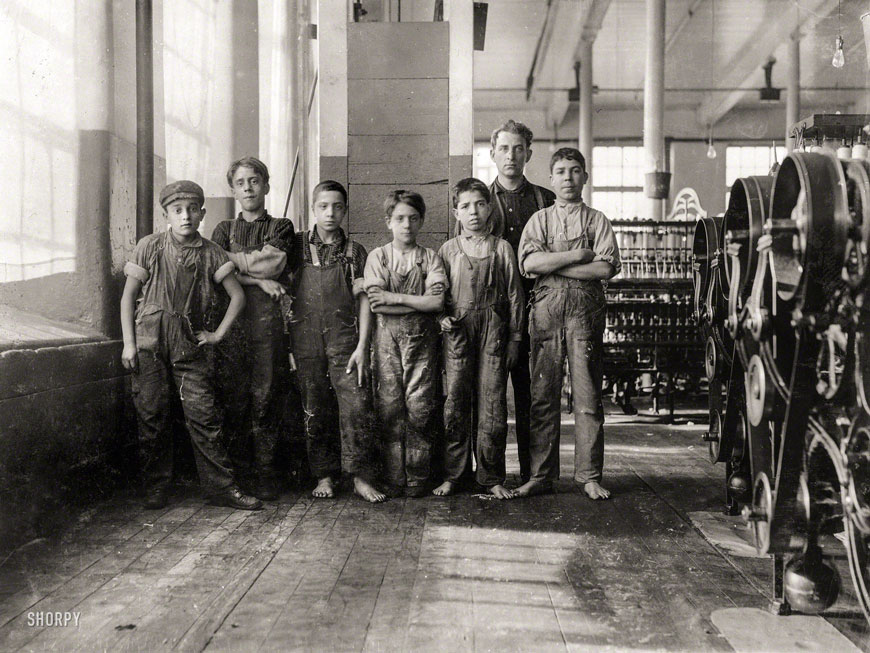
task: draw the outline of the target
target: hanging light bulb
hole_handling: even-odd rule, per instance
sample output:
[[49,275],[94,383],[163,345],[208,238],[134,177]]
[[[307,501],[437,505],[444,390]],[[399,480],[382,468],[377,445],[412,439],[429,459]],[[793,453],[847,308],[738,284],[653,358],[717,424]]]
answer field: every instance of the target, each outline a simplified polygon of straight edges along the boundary
[[714,159],[717,157],[717,153],[711,138],[708,143],[708,147],[707,150],[706,155],[708,159]]
[[836,38],[836,45],[835,52],[832,59],[832,66],[836,68],[842,68],[845,64],[845,58],[843,49],[844,43],[843,37],[839,34]]

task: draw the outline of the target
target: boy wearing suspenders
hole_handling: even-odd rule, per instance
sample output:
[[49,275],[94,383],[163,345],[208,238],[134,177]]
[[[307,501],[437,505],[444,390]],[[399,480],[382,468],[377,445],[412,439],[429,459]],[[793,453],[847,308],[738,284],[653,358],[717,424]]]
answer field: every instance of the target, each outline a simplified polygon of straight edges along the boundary
[[[309,464],[318,484],[311,494],[317,498],[334,498],[336,481],[342,471],[353,476],[354,492],[369,502],[383,502],[387,497],[372,485],[374,470],[374,435],[369,388],[368,355],[371,321],[369,300],[361,287],[366,255],[365,247],[347,237],[340,226],[347,213],[347,192],[338,181],[322,181],[313,190],[312,210],[316,222],[314,228],[301,234],[301,262],[293,280],[293,304],[290,329],[303,403]],[[340,435],[335,432],[331,408],[338,403]]]

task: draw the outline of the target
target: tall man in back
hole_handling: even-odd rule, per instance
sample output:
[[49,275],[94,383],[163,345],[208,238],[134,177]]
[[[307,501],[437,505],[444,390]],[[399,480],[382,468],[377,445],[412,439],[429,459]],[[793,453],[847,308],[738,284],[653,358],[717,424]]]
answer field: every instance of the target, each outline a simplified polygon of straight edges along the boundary
[[[552,205],[556,195],[549,189],[533,184],[527,180],[524,174],[525,165],[531,158],[533,133],[525,124],[510,119],[492,133],[490,154],[498,169],[497,179],[489,186],[492,199],[491,233],[507,241],[517,255],[521,235],[525,226],[532,214]],[[524,328],[516,363],[509,371],[513,389],[516,424],[517,447],[522,483],[527,483],[530,478],[530,410],[531,402],[530,379],[530,340],[528,330]],[[525,296],[529,297],[534,285],[534,280],[522,277]],[[524,324],[528,324],[528,305],[524,309]]]

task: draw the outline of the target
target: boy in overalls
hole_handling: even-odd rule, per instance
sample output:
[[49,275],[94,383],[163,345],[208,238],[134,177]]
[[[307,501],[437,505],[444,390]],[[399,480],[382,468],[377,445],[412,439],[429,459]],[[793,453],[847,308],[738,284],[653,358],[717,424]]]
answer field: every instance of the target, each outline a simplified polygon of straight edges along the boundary
[[[222,435],[213,388],[213,346],[222,340],[246,303],[244,294],[234,274],[234,265],[219,246],[200,236],[197,230],[205,213],[203,189],[194,182],[184,180],[167,185],[160,193],[159,200],[170,225],[170,230],[148,235],[138,242],[132,259],[125,264],[126,282],[121,301],[121,321],[123,336],[122,365],[132,371],[133,399],[137,414],[146,488],[145,508],[158,509],[166,506],[173,469],[173,449],[170,416],[170,398],[173,391],[179,394],[200,480],[211,494],[213,503],[249,510],[261,509],[262,503],[254,497],[244,495],[237,486],[221,443]],[[216,287],[220,283],[230,297],[229,307],[223,313]]]
[[384,474],[393,495],[424,496],[427,492],[432,443],[432,420],[438,407],[436,377],[439,372],[437,357],[438,328],[436,314],[442,311],[447,280],[443,264],[435,251],[417,245],[416,238],[423,224],[426,209],[422,197],[415,192],[399,190],[391,192],[385,203],[385,221],[393,236],[393,241],[372,251],[365,265],[364,287],[377,320],[375,347],[376,400],[380,419],[385,432],[383,451]]
[[[235,220],[222,221],[215,228],[211,239],[226,250],[229,257],[241,271],[238,278],[245,291],[246,304],[235,332],[218,350],[218,375],[225,404],[224,428],[231,443],[229,449],[237,468],[248,462],[248,435],[253,443],[253,493],[262,500],[275,500],[279,494],[275,466],[276,449],[279,440],[280,416],[287,372],[288,344],[284,331],[281,302],[289,288],[290,278],[287,256],[293,251],[294,229],[291,220],[271,217],[264,206],[269,189],[269,172],[264,163],[253,157],[244,157],[231,164],[227,173],[227,181],[242,210]],[[256,252],[257,256],[241,256]]]
[[551,491],[553,481],[559,478],[559,446],[561,399],[564,359],[568,358],[574,402],[575,436],[574,479],[590,499],[606,499],[611,495],[601,484],[603,461],[603,408],[601,400],[603,331],[605,324],[605,296],[602,282],[614,276],[620,269],[619,253],[611,223],[602,213],[584,205],[581,194],[588,177],[584,156],[575,148],[561,148],[552,155],[550,163],[550,180],[557,197],[555,205],[534,214],[524,229],[519,246],[519,267],[522,274],[535,280],[530,313],[532,399],[531,414],[531,479],[515,490],[517,497]]
[[[347,192],[338,181],[322,181],[313,189],[312,209],[316,223],[311,231],[300,233],[301,264],[295,272],[293,286],[293,307],[290,322],[293,347],[305,415],[305,426],[309,465],[318,483],[311,495],[317,498],[332,498],[335,494],[335,485],[342,471],[352,475],[355,493],[370,502],[383,502],[387,497],[372,485],[374,470],[374,436],[368,382],[368,358],[371,318],[368,299],[362,289],[362,278],[366,255],[365,247],[346,236],[340,225],[347,213]],[[335,431],[332,411],[336,401],[339,406],[340,439]]]
[[450,495],[464,476],[471,472],[474,421],[473,406],[476,398],[476,417],[477,435],[474,453],[477,463],[476,482],[498,499],[513,499],[513,492],[504,488],[507,426],[506,387],[507,372],[516,361],[522,336],[524,296],[515,256],[509,242],[491,235],[490,214],[491,208],[489,188],[477,178],[467,178],[458,182],[452,192],[454,215],[460,226],[460,233],[441,247],[439,251],[449,278],[445,314],[440,320],[444,338],[444,359],[446,394],[444,410],[444,482],[432,492],[440,496]]

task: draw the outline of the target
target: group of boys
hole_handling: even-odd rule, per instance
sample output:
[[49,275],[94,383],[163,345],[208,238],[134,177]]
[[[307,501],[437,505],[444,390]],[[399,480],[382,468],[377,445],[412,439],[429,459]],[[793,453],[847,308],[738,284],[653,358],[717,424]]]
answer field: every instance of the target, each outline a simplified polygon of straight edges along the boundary
[[[569,360],[575,405],[575,479],[591,499],[610,496],[600,484],[603,462],[603,409],[601,403],[601,354],[605,306],[602,282],[619,271],[619,254],[608,218],[582,203],[581,192],[587,178],[585,158],[574,148],[563,148],[552,154],[550,179],[555,195],[526,181],[522,171],[531,153],[532,134],[523,124],[509,121],[493,133],[491,153],[500,173],[491,187],[472,177],[459,181],[451,191],[458,233],[436,252],[416,243],[427,209],[420,194],[403,190],[391,191],[383,207],[391,241],[369,253],[341,229],[348,210],[347,191],[338,181],[322,181],[312,191],[312,229],[296,233],[290,220],[271,218],[264,207],[270,179],[266,165],[251,156],[232,163],[226,178],[242,210],[236,219],[219,222],[210,241],[196,231],[205,213],[203,189],[188,180],[167,185],[159,196],[170,229],[141,239],[125,269],[127,279],[121,303],[124,366],[132,370],[148,508],[165,507],[172,473],[170,395],[178,389],[199,475],[214,503],[253,511],[279,495],[275,458],[287,354],[292,351],[302,402],[309,469],[317,481],[313,497],[333,498],[342,472],[352,477],[355,494],[372,503],[399,496],[448,495],[470,479],[500,500],[550,491],[559,473],[560,398],[564,360]],[[521,486],[506,488],[505,454],[507,430],[506,381],[510,373],[514,387]],[[432,454],[442,459],[443,481],[431,490]],[[251,472],[243,492],[232,469]],[[443,369],[444,403],[439,399]]]

